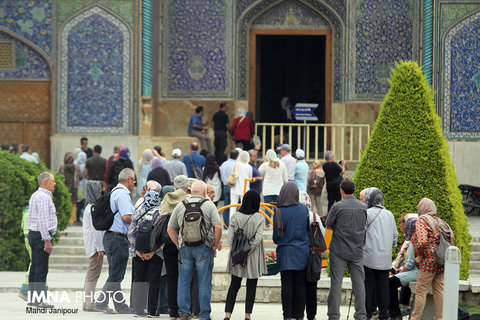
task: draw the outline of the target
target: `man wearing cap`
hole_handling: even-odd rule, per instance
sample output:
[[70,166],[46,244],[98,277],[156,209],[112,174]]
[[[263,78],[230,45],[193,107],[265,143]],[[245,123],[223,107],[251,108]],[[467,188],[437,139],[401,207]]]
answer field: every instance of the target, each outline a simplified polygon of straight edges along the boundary
[[309,167],[305,160],[305,154],[303,150],[301,149],[297,149],[296,152],[296,157],[298,161],[296,164],[295,172],[294,177],[295,175],[294,181],[300,191],[307,191],[306,184],[307,186],[307,181],[308,177]]
[[168,173],[171,180],[174,181],[175,177],[179,176],[180,175],[187,175],[186,165],[182,162],[180,158],[182,154],[181,150],[178,148],[176,148],[172,150],[172,160],[165,163],[164,166]]
[[295,177],[296,162],[295,158],[292,157],[291,152],[290,146],[287,144],[282,144],[281,146],[276,149],[281,152],[280,153],[282,156],[281,161],[285,164],[287,171],[288,177],[288,181],[289,181],[293,182]]

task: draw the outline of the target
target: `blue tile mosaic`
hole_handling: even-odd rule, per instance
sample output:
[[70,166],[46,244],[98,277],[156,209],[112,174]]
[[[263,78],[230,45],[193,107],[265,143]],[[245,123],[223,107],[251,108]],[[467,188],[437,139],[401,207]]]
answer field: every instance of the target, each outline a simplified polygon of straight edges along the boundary
[[223,0],[195,0],[173,1],[164,1],[164,5],[168,8],[163,12],[167,14],[164,21],[165,57],[164,63],[163,96],[168,97],[226,97],[231,96],[232,59],[231,20],[227,14],[231,12],[231,1]]
[[0,26],[1,26],[21,36],[35,45],[47,56],[53,60],[53,26],[54,22],[53,13],[54,0],[0,0]]
[[5,33],[0,32],[0,40],[10,40],[14,42],[15,52],[15,70],[9,71],[0,71],[0,79],[23,79],[25,80],[32,79],[36,80],[41,79],[50,80],[50,70],[47,62],[40,54],[24,43],[16,39]]
[[462,139],[467,138],[476,139],[480,138],[480,32],[480,11],[478,13],[462,21],[452,28],[447,34],[445,41],[444,81],[445,85],[444,91],[443,120],[444,131],[447,137],[453,139]]
[[[325,0],[327,1],[322,1],[331,7],[339,14],[343,21],[345,19],[346,11],[346,1],[348,0]],[[253,4],[259,0],[237,0],[236,3],[236,15],[237,19],[242,14]],[[295,2],[300,2],[301,4],[301,1],[297,1]]]
[[355,91],[356,95],[375,95],[386,94],[389,88],[388,80],[390,72],[396,61],[412,59],[413,35],[414,28],[413,15],[414,8],[411,0],[357,0],[356,7],[356,33]]
[[310,8],[295,0],[287,0],[274,7],[256,19],[253,23],[253,27],[264,28],[272,27],[277,28],[300,28],[330,29],[330,26],[328,22]]
[[78,133],[82,132],[97,133],[129,133],[129,126],[130,108],[132,95],[130,81],[131,55],[131,36],[125,24],[114,16],[99,7],[95,6],[71,19],[61,31],[60,40],[60,79],[61,83],[60,100],[61,133]]

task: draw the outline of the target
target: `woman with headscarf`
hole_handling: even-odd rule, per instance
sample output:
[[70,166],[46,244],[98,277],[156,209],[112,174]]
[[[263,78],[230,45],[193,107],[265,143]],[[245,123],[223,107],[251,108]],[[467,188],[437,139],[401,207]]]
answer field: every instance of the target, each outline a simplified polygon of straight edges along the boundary
[[[416,229],[417,215],[415,214],[408,214],[406,215],[402,215],[400,222],[400,227],[405,236],[405,240],[399,253],[404,252],[405,260],[402,266],[394,270],[395,274],[389,278],[389,288],[390,292],[389,299],[389,315],[391,320],[402,320],[402,312],[399,303],[406,307],[408,307],[410,299],[410,294],[409,283],[412,281],[416,281],[418,274],[418,269],[415,264],[414,257],[413,247],[411,244],[410,240]],[[398,291],[398,287],[402,287],[402,291],[399,300]],[[407,291],[403,288],[408,288]]]
[[112,190],[118,183],[118,176],[121,171],[125,168],[129,168],[134,169],[133,164],[133,163],[130,158],[130,153],[129,148],[125,147],[119,152],[119,156],[118,160],[114,161],[111,168],[110,167],[108,182],[109,189]]
[[152,170],[148,175],[147,180],[152,180],[156,181],[162,185],[162,186],[171,185],[172,185],[171,179],[167,171],[164,167],[162,161],[158,158],[154,158],[152,162]]
[[[168,305],[170,310],[169,313],[170,318],[180,318],[178,313],[179,309],[177,300],[178,284],[178,249],[175,244],[171,243],[165,243],[163,249],[164,258],[167,278],[168,296]],[[174,190],[174,188],[170,186],[165,186],[161,191],[165,191],[163,200],[161,203],[161,215],[171,215],[176,206],[181,202],[186,199],[186,194],[184,190],[180,189]],[[171,192],[166,192],[167,187]]]
[[[265,162],[260,166],[258,170],[260,174],[263,178],[263,189],[262,191],[264,198],[265,203],[276,203],[281,189],[284,184],[288,182],[288,176],[285,164],[277,157],[277,153],[272,149],[268,149],[266,153],[265,158]],[[268,224],[267,219],[265,224]]]
[[262,214],[259,213],[260,201],[260,194],[254,190],[249,190],[244,196],[240,209],[231,217],[228,234],[229,244],[232,245],[235,232],[239,229],[243,229],[246,236],[249,240],[251,247],[245,266],[238,264],[233,266],[231,262],[231,255],[228,255],[227,270],[231,275],[231,281],[227,295],[225,310],[225,320],[230,319],[234,308],[238,290],[240,289],[242,278],[246,278],[245,319],[250,319],[254,303],[258,278],[267,272],[264,247],[263,242],[263,232],[265,224]]
[[[433,224],[448,226],[444,221],[437,216],[437,209],[435,203],[430,199],[426,198],[422,198],[417,205],[417,211],[419,218],[416,224],[416,230],[411,239],[414,251],[415,261],[419,269],[416,288],[414,309],[411,314],[411,320],[417,320],[421,318],[425,304],[426,295],[431,285],[432,288],[435,308],[435,319],[439,320],[442,319],[443,307],[444,266],[437,263],[435,257],[436,250],[440,241],[440,232],[433,232]],[[454,244],[454,236],[452,232],[450,241]]]
[[274,218],[273,242],[278,245],[276,249],[277,257],[277,262],[281,275],[281,286],[282,306],[284,319],[303,319],[306,300],[306,274],[305,270],[308,263],[309,255],[309,242],[308,238],[309,218],[308,210],[305,205],[299,203],[299,192],[298,188],[294,182],[288,182],[281,187]]
[[80,179],[78,184],[77,195],[77,203],[76,220],[74,225],[82,225],[81,219],[83,218],[83,214],[85,205],[85,201],[84,196],[86,189],[86,184],[87,180],[85,176],[84,177],[84,172],[86,164],[87,156],[85,152],[81,151],[77,154],[77,158],[73,163],[78,166],[80,170]]
[[[306,308],[307,320],[314,320],[317,312],[317,281],[311,282],[306,280]],[[309,214],[309,225],[311,225],[314,220],[315,215],[315,221],[319,222],[319,227],[323,237],[325,236],[326,230],[321,222],[320,217],[316,212],[312,212],[312,203],[310,198],[306,191],[299,191],[299,202],[307,207]]]
[[378,305],[380,320],[388,319],[389,296],[387,295],[388,289],[389,273],[391,266],[392,248],[396,247],[398,235],[395,219],[392,213],[384,207],[384,200],[383,193],[377,188],[373,187],[365,190],[365,199],[367,206],[367,220],[365,242],[363,248],[363,260],[365,275],[365,299],[367,315],[367,319],[371,318]]
[[213,201],[216,206],[220,199],[222,191],[222,185],[220,177],[220,170],[214,154],[207,154],[203,175],[203,180],[206,184],[210,184],[214,188],[215,194]]
[[106,187],[104,182],[90,180],[87,182],[85,195],[85,199],[87,204],[84,212],[83,223],[83,235],[85,251],[89,261],[85,278],[84,287],[85,297],[92,297],[91,299],[87,298],[84,300],[83,307],[83,311],[94,311],[95,300],[93,298],[94,293],[98,279],[101,273],[105,249],[103,245],[103,238],[105,231],[99,231],[94,228],[92,222],[91,210],[92,206],[101,196]]
[[[248,163],[250,159],[250,154],[246,151],[241,151],[238,157],[235,165],[234,170],[237,174],[236,182],[234,186],[231,186],[230,193],[231,204],[236,204],[241,202],[242,200],[244,188],[245,178],[252,178],[253,173],[253,169]],[[232,216],[237,209],[234,207],[230,207],[230,216]],[[248,191],[251,182],[247,181],[247,185],[245,190]]]
[[[148,180],[144,185],[141,192],[140,193],[140,197],[136,202],[134,206],[135,211],[140,209],[144,202],[144,197],[147,192],[151,190],[154,190],[161,195],[161,191],[163,190],[162,185],[161,185],[156,181],[152,180]],[[160,202],[163,198],[161,196]]]
[[[138,226],[142,224],[150,224],[154,225],[160,217],[160,195],[154,190],[150,190],[145,194],[142,206],[134,212],[128,233],[128,239],[130,243],[129,251],[132,258],[132,289],[131,308],[134,309],[135,315],[140,316],[146,315],[155,316],[157,311],[159,290],[160,280],[163,262],[161,248],[154,252],[139,252],[135,247],[138,230]],[[148,297],[147,312],[145,312],[145,303],[147,300],[147,288],[143,283],[148,282]]]
[[72,152],[67,152],[64,157],[64,164],[60,167],[59,172],[64,175],[65,179],[65,184],[69,191],[71,195],[72,207],[72,214],[69,223],[73,224],[76,219],[76,204],[77,200],[78,186],[80,179],[81,174],[79,165],[74,164],[74,157]]
[[[138,186],[142,186],[146,183],[148,175],[152,169],[152,163],[154,156],[153,152],[149,149],[145,149],[143,152],[142,159],[140,159],[139,164],[139,181]],[[142,189],[141,191],[138,187],[137,192],[140,197]]]

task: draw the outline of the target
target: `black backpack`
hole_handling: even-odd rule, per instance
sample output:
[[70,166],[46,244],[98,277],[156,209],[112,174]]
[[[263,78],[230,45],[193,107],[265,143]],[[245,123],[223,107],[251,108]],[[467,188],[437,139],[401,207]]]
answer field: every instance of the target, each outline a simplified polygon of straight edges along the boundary
[[[156,210],[151,210],[147,211],[140,216],[138,220],[139,222],[137,227],[137,231],[135,241],[135,250],[140,251],[138,252],[145,253],[155,251],[151,246],[152,235],[154,228],[154,217],[155,213],[159,215],[158,209],[154,209]],[[141,219],[147,214],[151,215],[150,219],[144,219],[142,222]]]
[[208,199],[204,199],[198,202],[194,202],[190,203],[185,200],[182,202],[186,209],[185,210],[181,231],[183,241],[186,246],[198,246],[204,243],[206,234],[206,226],[201,207]]
[[95,202],[91,208],[92,224],[96,230],[109,230],[113,223],[115,214],[118,214],[118,209],[116,212],[112,212],[110,204],[110,200],[111,194],[116,190],[120,188],[118,187],[109,192],[102,192],[102,196],[98,199]]
[[250,243],[251,239],[249,240],[244,231],[245,226],[253,215],[253,213],[247,220],[242,228],[237,229],[234,234],[233,238],[230,252],[231,256],[231,261],[233,266],[240,264],[241,266],[245,266],[247,262],[248,253],[251,251],[251,247]]
[[162,244],[173,244],[173,243],[169,236],[167,231],[168,225],[171,215],[172,214],[166,214],[164,215],[163,215],[158,219],[154,225],[153,230],[151,237],[150,248],[151,246],[152,251],[154,251],[160,248]]

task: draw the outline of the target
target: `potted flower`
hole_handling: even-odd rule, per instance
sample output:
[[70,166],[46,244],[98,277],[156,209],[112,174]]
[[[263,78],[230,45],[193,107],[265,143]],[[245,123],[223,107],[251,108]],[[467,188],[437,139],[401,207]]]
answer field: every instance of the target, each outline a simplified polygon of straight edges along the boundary
[[268,271],[267,275],[275,275],[279,273],[279,271],[277,263],[277,258],[275,252],[269,252],[271,253],[266,253],[265,260],[266,258],[267,267]]

